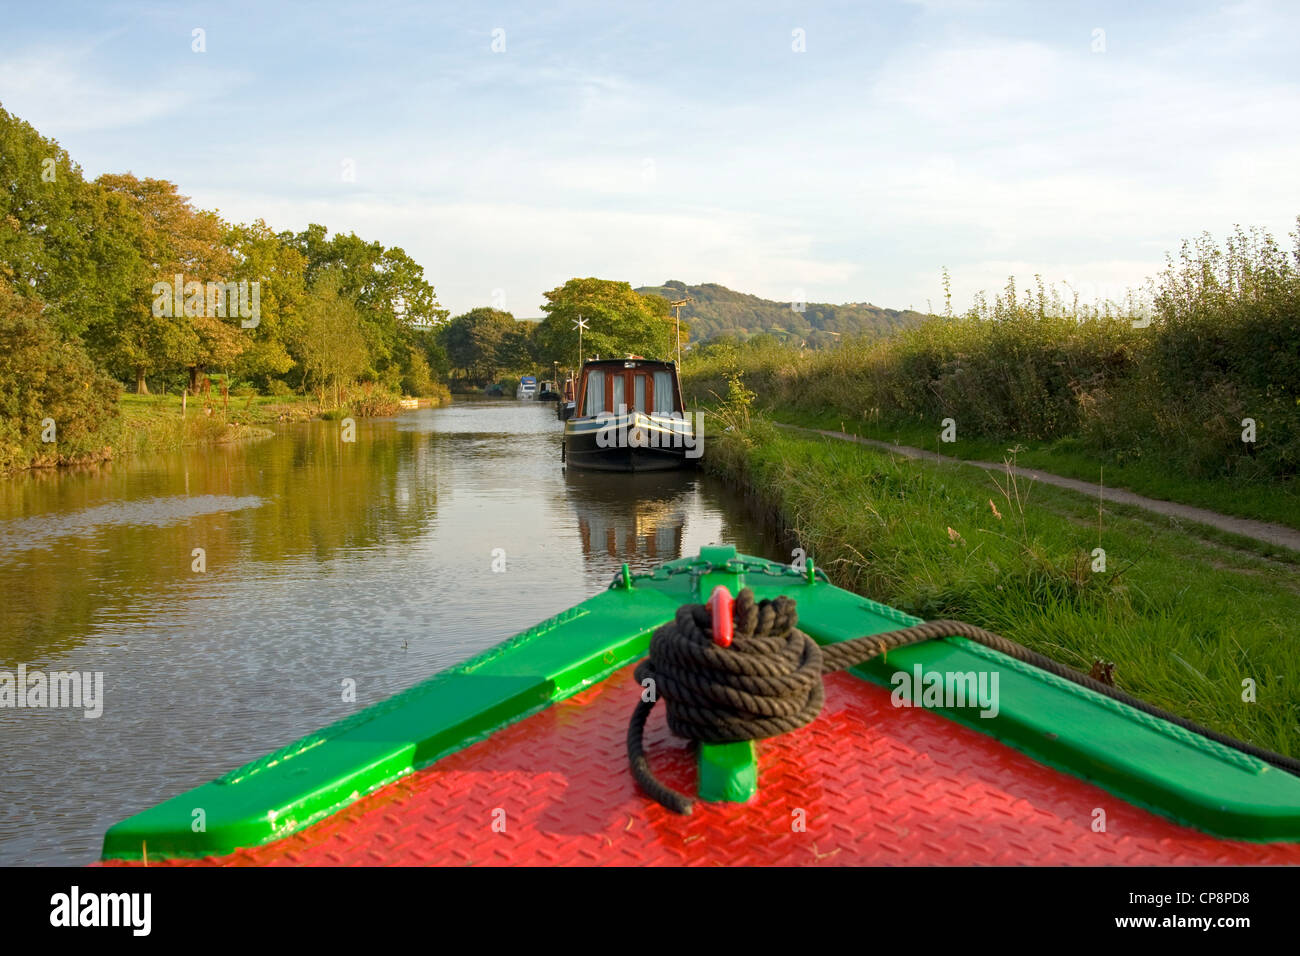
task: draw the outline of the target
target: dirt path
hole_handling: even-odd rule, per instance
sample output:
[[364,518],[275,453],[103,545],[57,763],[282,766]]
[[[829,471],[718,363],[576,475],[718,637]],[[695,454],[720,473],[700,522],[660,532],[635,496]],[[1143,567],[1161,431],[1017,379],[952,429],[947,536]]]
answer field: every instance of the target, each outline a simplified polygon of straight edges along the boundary
[[[1104,500],[1132,505],[1160,514],[1210,526],[1221,530],[1300,552],[1300,531],[1279,524],[1226,515],[1200,508],[1147,497],[1119,488],[1103,488],[1098,484],[1051,474],[1029,468],[1014,466],[1010,469],[1016,475],[1078,492],[1096,499],[1100,493]],[[780,427],[868,445],[907,457],[951,464],[967,465],[1001,473],[1006,471],[1006,465],[974,460],[957,459],[925,450],[852,435],[843,432],[777,424]]]

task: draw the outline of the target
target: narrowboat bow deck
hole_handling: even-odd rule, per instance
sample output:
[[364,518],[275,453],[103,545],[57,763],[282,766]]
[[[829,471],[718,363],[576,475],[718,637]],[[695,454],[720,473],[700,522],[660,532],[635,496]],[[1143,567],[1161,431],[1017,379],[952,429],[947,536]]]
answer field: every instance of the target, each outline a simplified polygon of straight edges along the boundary
[[[823,576],[714,547],[636,577],[625,572],[606,591],[444,673],[109,829],[104,842],[104,861],[230,864],[717,864],[1155,864],[1300,863],[1300,777],[958,636],[896,649],[860,667],[826,676],[822,714],[806,727],[757,742],[757,793],[747,802],[699,802],[691,816],[676,815],[642,795],[627,767],[628,720],[643,691],[630,666],[645,654],[652,632],[723,584],[733,595],[748,586],[758,599],[786,595],[798,601],[799,628],[823,645],[909,626],[919,620],[831,585]],[[928,673],[998,676],[997,708],[910,706],[897,692],[899,673],[915,675],[918,687]],[[696,775],[727,770],[716,751],[698,753],[668,733],[661,705],[651,715],[645,741],[654,770],[667,785],[694,794]]]

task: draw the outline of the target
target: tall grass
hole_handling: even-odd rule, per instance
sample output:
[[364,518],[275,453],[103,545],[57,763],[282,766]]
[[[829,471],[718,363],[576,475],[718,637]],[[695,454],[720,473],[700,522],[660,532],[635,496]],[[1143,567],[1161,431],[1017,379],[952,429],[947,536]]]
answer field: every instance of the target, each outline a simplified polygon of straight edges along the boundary
[[[269,435],[268,431],[237,420],[237,413],[227,418],[218,403],[205,404],[197,399],[188,403],[187,413],[182,417],[180,397],[168,395],[128,395],[121,396],[120,403],[121,412],[120,427],[113,435],[115,453],[128,455],[175,450],[186,446],[216,444]],[[236,412],[233,402],[230,412]]]
[[[1187,244],[1147,286],[1143,297],[1092,308],[1047,293],[1040,280],[1027,295],[1012,281],[990,301],[981,295],[962,316],[936,316],[884,342],[849,341],[824,351],[797,350],[771,342],[696,348],[682,371],[688,395],[706,403],[740,370],[763,406],[839,414],[847,422],[938,426],[944,418],[954,419],[959,436],[1038,441],[1072,436],[1089,452],[1121,464],[1157,459],[1166,467],[1197,478],[1293,479],[1300,470],[1300,231],[1293,252],[1284,252],[1267,232],[1237,230],[1222,249],[1206,236]],[[1254,442],[1243,441],[1248,419],[1254,422]]]

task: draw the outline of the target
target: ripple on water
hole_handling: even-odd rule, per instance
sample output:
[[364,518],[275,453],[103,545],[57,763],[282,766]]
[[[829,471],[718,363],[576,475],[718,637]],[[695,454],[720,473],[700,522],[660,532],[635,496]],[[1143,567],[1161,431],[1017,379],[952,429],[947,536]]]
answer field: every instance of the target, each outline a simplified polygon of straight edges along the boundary
[[87,536],[101,528],[129,526],[164,527],[181,523],[197,516],[238,511],[261,506],[266,500],[257,496],[207,495],[157,497],[133,501],[111,502],[63,515],[42,515],[0,522],[0,558],[47,545],[50,541],[65,537]]

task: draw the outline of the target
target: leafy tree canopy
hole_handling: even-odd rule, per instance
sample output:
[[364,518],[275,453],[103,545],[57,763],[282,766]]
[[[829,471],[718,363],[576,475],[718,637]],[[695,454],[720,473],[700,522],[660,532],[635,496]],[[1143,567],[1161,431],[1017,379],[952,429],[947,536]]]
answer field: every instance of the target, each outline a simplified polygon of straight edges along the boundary
[[517,345],[516,321],[511,313],[488,307],[479,307],[454,318],[440,330],[439,339],[445,349],[451,367],[462,371],[467,377],[482,382],[493,381],[501,369],[511,367],[509,351]]
[[544,294],[548,303],[541,308],[546,315],[535,332],[539,356],[545,365],[557,360],[563,365],[571,365],[578,360],[579,336],[575,324],[579,317],[587,324],[582,336],[583,359],[595,356],[616,357],[632,354],[666,360],[676,358],[673,343],[673,323],[667,301],[659,296],[642,294],[632,289],[629,283],[593,278],[576,278]]

